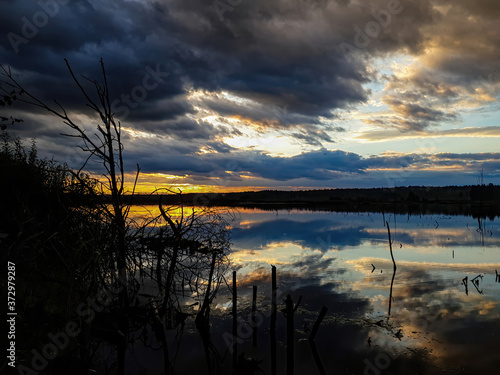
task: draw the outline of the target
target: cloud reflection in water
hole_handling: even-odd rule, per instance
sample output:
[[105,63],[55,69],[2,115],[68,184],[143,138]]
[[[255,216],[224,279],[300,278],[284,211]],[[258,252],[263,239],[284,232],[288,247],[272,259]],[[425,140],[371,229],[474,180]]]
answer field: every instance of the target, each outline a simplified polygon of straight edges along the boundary
[[[399,267],[394,284],[392,310],[388,328],[385,320],[392,269],[387,240],[387,234],[381,214],[340,214],[294,211],[281,216],[256,210],[244,210],[241,214],[242,227],[235,223],[233,234],[235,266],[240,267],[240,288],[250,290],[252,285],[258,285],[262,293],[261,308],[265,309],[270,281],[270,261],[276,261],[280,288],[284,294],[291,291],[295,299],[300,295],[304,296],[301,310],[305,320],[312,321],[323,304],[330,308],[324,326],[358,320],[364,332],[353,347],[364,347],[369,335],[372,348],[406,352],[421,349],[430,354],[429,361],[444,368],[462,368],[486,373],[494,368],[500,324],[500,286],[495,281],[495,269],[500,268],[500,233],[498,223],[493,221],[487,223],[491,235],[481,238],[474,218],[460,217],[416,216],[390,215],[396,261]],[[485,295],[481,295],[470,285],[468,297],[459,282],[468,274],[470,280],[479,274],[485,275],[481,287]],[[327,340],[326,345],[335,346],[335,342]],[[251,298],[248,293],[241,298]],[[372,263],[376,268],[372,274]],[[322,326],[321,331],[330,330]]]

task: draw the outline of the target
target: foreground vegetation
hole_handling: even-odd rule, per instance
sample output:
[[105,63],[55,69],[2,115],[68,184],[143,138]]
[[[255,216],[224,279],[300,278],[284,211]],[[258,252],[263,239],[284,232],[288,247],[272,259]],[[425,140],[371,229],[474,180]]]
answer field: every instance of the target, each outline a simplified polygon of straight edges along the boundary
[[[165,374],[173,372],[176,354],[168,350],[167,330],[183,330],[185,320],[194,315],[197,327],[203,335],[208,333],[210,307],[228,265],[227,258],[230,244],[229,233],[223,217],[209,208],[199,210],[159,203],[160,215],[147,217],[143,222],[137,222],[129,216],[131,205],[126,196],[120,122],[115,121],[111,109],[104,65],[101,61],[103,83],[89,80],[92,91],[82,85],[67,62],[68,70],[85,101],[101,121],[94,136],[88,136],[84,124],[76,123],[59,103],[55,109],[33,96],[16,81],[8,69],[4,69],[0,87],[6,97],[10,96],[17,101],[47,110],[65,123],[73,133],[68,136],[80,139],[82,149],[88,153],[88,158],[78,171],[66,165],[38,158],[35,143],[27,150],[18,138],[9,136],[7,122],[16,123],[11,117],[2,122],[2,146],[0,156],[1,191],[2,195],[0,229],[4,261],[15,263],[17,272],[16,307],[16,367],[20,374],[67,374],[69,368],[73,374],[102,373],[124,374],[128,355],[137,342],[162,352]],[[97,179],[85,172],[86,164],[92,160],[101,164],[102,179]],[[2,372],[9,366],[3,361]]]

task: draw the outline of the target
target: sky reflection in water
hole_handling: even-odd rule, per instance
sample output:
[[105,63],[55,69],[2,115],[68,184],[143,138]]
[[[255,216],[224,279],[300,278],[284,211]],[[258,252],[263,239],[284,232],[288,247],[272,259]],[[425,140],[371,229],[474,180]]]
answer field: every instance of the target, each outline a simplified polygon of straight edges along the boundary
[[[500,270],[500,229],[497,221],[475,219],[471,217],[428,215],[417,216],[365,213],[338,213],[301,211],[297,210],[272,212],[244,209],[237,214],[233,223],[233,267],[237,269],[242,308],[248,308],[251,301],[251,285],[259,285],[259,298],[262,310],[269,303],[271,263],[277,266],[279,288],[283,298],[290,291],[294,297],[304,296],[300,315],[315,317],[323,304],[330,309],[318,337],[328,324],[356,318],[365,323],[366,331],[362,341],[370,340],[369,347],[392,352],[408,348],[424,349],[429,353],[434,364],[443,368],[465,368],[466,372],[491,371],[498,362],[496,355],[500,329],[500,283],[496,282],[495,270]],[[389,251],[387,228],[383,225],[386,220],[390,225],[397,271],[394,282],[390,329],[386,325],[393,266]],[[219,303],[219,307],[230,307],[230,303]],[[467,276],[467,293],[463,280]],[[333,345],[330,339],[326,345]]]

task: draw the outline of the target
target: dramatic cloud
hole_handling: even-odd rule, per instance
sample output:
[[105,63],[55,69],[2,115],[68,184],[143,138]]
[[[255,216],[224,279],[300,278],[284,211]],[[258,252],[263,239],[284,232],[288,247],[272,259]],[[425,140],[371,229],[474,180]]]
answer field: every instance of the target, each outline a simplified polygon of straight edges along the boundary
[[[416,152],[409,140],[413,137],[473,137],[498,136],[498,98],[500,94],[500,61],[498,23],[500,7],[495,1],[409,0],[378,0],[367,3],[344,0],[316,0],[305,2],[248,0],[237,6],[216,7],[216,2],[202,0],[124,1],[114,0],[32,1],[18,0],[0,2],[0,64],[12,67],[16,78],[47,103],[56,98],[74,116],[91,128],[95,121],[66,69],[63,58],[67,58],[76,74],[99,80],[102,76],[98,59],[104,60],[114,112],[123,125],[129,171],[139,162],[145,170],[187,176],[195,183],[228,170],[228,162],[237,163],[239,169],[225,181],[242,182],[245,178],[265,185],[274,181],[294,181],[301,186],[316,187],[315,181],[359,184],[362,175],[366,184],[384,185],[387,179],[381,169],[402,168],[424,169],[407,179],[430,176],[431,169],[445,166],[425,150]],[[74,144],[67,140],[61,143],[59,133],[65,131],[63,124],[34,108],[15,107],[10,110],[26,120],[16,131],[25,138],[37,137],[43,153],[67,161]],[[397,138],[410,147],[404,156],[388,156],[385,152],[394,149],[390,142]],[[459,172],[477,167],[479,161],[463,159],[455,164]],[[454,148],[440,146],[432,152],[458,152],[459,144],[455,141]],[[497,150],[481,148],[477,141],[462,153]],[[481,161],[489,166],[492,179],[500,174],[493,161]],[[365,148],[366,143],[380,142],[378,148]]]
[[344,174],[364,174],[368,171],[404,170],[410,168],[418,169],[423,168],[438,170],[441,166],[452,166],[463,173],[467,171],[476,173],[478,167],[495,168],[499,161],[500,154],[496,153],[478,154],[438,154],[434,155],[424,154],[389,154],[365,158],[357,154],[340,151],[328,151],[322,148],[321,150],[305,153],[292,157],[275,157],[254,151],[240,152],[187,155],[180,155],[170,160],[164,160],[156,159],[152,164],[145,160],[140,160],[145,171],[152,172],[164,171],[175,174],[181,171],[188,173],[199,173],[208,176],[228,173],[236,175],[247,175],[277,181],[286,181],[301,178],[307,178],[311,180],[332,180]]
[[[258,1],[246,4],[226,15],[222,21],[212,5],[205,1],[122,2],[117,0],[106,2],[81,0],[57,6],[59,10],[45,22],[38,21],[36,15],[43,11],[37,2],[16,1],[2,4],[2,14],[10,14],[2,25],[2,45],[6,62],[21,71],[37,73],[29,82],[35,85],[53,80],[60,71],[62,56],[73,62],[75,70],[86,74],[97,73],[97,59],[103,57],[116,93],[127,93],[143,82],[144,75],[159,64],[163,72],[171,73],[166,83],[150,93],[148,101],[181,95],[188,86],[209,91],[227,90],[257,102],[287,108],[297,114],[331,117],[331,110],[364,100],[367,93],[360,85],[366,81],[363,65],[347,60],[339,46],[343,41],[353,43],[356,33],[353,24],[363,26],[374,19],[370,12],[387,12],[387,1],[377,1],[363,7],[350,3],[342,6],[326,1],[317,1],[301,6],[285,1],[270,2]],[[421,38],[420,27],[430,21],[428,5],[401,4],[403,11],[390,15],[388,29],[370,45],[369,50],[386,52],[403,48],[416,49]],[[43,91],[48,99],[54,96],[67,86],[62,84]],[[27,58],[36,54],[37,61]],[[412,18],[411,26],[406,20]]]

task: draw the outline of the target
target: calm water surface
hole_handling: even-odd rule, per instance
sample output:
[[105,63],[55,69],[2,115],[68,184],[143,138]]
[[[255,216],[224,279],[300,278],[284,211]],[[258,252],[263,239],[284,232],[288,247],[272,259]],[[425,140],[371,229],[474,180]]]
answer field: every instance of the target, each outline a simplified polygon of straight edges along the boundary
[[[283,300],[289,293],[295,302],[302,296],[302,301],[295,315],[295,374],[378,374],[435,373],[494,374],[499,367],[498,345],[500,341],[500,287],[495,270],[500,271],[500,228],[498,220],[482,219],[460,216],[424,215],[413,216],[376,213],[337,213],[296,210],[266,211],[255,209],[238,209],[231,221],[233,249],[231,256],[231,270],[237,270],[240,341],[238,352],[259,361],[257,366],[266,374],[270,374],[270,351],[269,320],[271,285],[271,265],[277,266],[279,310],[284,308]],[[220,365],[214,373],[230,373],[231,295],[228,286],[222,285],[212,311],[212,337],[210,353]],[[191,352],[177,360],[176,366],[183,373],[208,373],[206,348],[197,343],[196,333],[193,329],[184,344]],[[278,311],[278,374],[284,374],[286,369],[286,318]],[[323,305],[329,309],[316,337],[316,354],[306,339]],[[258,291],[256,344],[252,342],[250,320],[252,288],[255,284]],[[391,259],[386,221],[390,228],[393,253],[397,268],[396,273]],[[227,275],[227,284],[231,283],[231,275]]]

